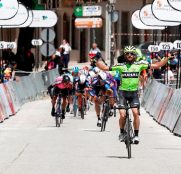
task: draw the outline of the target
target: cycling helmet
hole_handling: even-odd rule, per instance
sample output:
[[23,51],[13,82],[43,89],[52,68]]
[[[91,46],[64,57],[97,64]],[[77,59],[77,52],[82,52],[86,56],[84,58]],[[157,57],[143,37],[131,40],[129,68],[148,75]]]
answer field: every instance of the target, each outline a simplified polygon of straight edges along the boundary
[[63,80],[62,81],[66,83],[70,82],[70,77],[67,75],[63,75]]
[[100,72],[100,69],[98,67],[94,67],[96,68],[93,68],[93,70],[96,74]]
[[88,71],[89,69],[89,67],[87,66],[83,66],[83,68],[81,69]]
[[100,52],[97,52],[95,56],[97,58],[101,58],[102,56]]
[[101,71],[100,71],[98,75],[98,77],[100,80],[104,80],[104,82],[107,78],[107,74],[105,72]]
[[133,46],[126,46],[124,49],[124,54],[131,53],[135,54],[136,56],[137,54],[137,52],[135,47]]
[[79,71],[79,67],[76,66],[72,68],[72,70],[74,73],[78,73]]
[[83,74],[81,74],[79,78],[80,80],[80,84],[84,84],[86,80],[86,76]]

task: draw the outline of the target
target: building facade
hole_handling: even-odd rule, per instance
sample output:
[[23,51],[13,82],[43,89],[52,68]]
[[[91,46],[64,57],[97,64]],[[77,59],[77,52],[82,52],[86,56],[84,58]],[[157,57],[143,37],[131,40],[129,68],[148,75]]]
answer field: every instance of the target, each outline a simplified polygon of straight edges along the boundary
[[[154,40],[153,31],[136,29],[131,22],[131,16],[134,11],[139,9],[147,3],[152,3],[152,0],[118,0],[113,5],[111,10],[116,10],[118,13],[118,20],[115,22],[110,22],[110,13],[108,9],[110,0],[38,0],[38,3],[44,5],[46,9],[54,10],[58,16],[58,20],[57,24],[53,28],[56,34],[56,38],[53,43],[57,49],[60,45],[63,39],[67,39],[72,48],[71,56],[71,60],[79,62],[84,62],[88,61],[88,53],[93,42],[97,43],[103,54],[106,59],[110,59],[111,56],[110,53],[112,51],[115,57],[119,55],[122,49],[126,45],[138,45],[145,42],[149,42]],[[81,6],[83,5],[98,5],[102,6],[102,13],[101,17],[103,21],[103,27],[99,28],[81,29],[77,29],[74,24],[76,17],[74,14],[74,10],[75,6]],[[4,29],[1,34],[5,40],[17,41],[19,28],[15,29]],[[177,33],[180,31],[178,27],[172,27],[167,29],[167,33]],[[155,39],[159,40],[164,40],[164,31],[156,33],[160,35]],[[35,29],[35,38],[39,37],[40,33],[42,29]],[[169,37],[168,40],[173,41],[177,39],[173,37]]]

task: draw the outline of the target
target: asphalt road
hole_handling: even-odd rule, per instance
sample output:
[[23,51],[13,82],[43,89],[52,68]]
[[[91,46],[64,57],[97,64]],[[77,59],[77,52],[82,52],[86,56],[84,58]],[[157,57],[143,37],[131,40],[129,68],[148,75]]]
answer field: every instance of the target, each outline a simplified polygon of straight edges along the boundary
[[63,124],[60,128],[56,128],[54,118],[50,116],[51,105],[49,98],[41,101],[37,101],[25,104],[17,114],[0,125],[0,174],[121,174],[119,173],[130,174],[136,173],[141,174],[181,174],[181,138],[175,136],[165,128],[159,125],[142,109],[141,110],[140,144],[132,146],[132,158],[127,160],[127,152],[124,143],[120,143],[118,140],[119,129],[118,124],[118,117],[109,119],[106,129],[106,132],[100,132],[100,128],[96,127],[96,117],[93,105],[84,121],[79,117],[75,118],[71,115],[67,114]]

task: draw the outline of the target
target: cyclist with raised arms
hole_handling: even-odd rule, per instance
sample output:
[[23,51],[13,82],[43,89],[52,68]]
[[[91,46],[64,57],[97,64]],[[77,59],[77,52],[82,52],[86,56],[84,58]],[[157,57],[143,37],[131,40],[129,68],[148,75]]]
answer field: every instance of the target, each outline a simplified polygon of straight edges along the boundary
[[134,131],[135,135],[134,139],[134,143],[137,144],[139,143],[139,125],[140,127],[139,110],[140,104],[138,95],[139,77],[142,70],[150,68],[153,69],[157,69],[163,66],[168,62],[169,58],[167,58],[164,60],[160,62],[158,62],[154,64],[150,64],[146,61],[140,60],[142,61],[136,61],[137,55],[136,48],[133,46],[126,46],[124,49],[125,62],[122,63],[115,66],[111,67],[106,66],[100,59],[95,60],[96,62],[96,66],[103,70],[108,71],[119,71],[121,76],[121,84],[119,87],[119,105],[117,105],[121,108],[120,111],[120,117],[119,121],[120,129],[119,140],[122,141],[124,140],[124,136],[125,114],[126,114],[125,109],[125,103],[128,101],[132,110],[134,118]]

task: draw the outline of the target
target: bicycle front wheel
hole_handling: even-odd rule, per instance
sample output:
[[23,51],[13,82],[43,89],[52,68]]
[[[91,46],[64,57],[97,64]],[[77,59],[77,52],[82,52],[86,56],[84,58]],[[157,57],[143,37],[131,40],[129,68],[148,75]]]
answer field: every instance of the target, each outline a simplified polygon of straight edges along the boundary
[[131,157],[131,140],[132,142],[131,137],[131,132],[130,131],[131,127],[130,123],[131,124],[129,120],[129,116],[127,116],[126,121],[126,134],[127,132],[126,139],[126,146],[128,154],[128,159],[132,158]]
[[102,121],[101,128],[101,132],[105,131],[107,120],[108,116],[107,118],[108,111],[107,113],[108,108],[107,110],[108,105],[106,103],[103,107],[103,112]]
[[85,106],[85,98],[83,96],[82,100],[82,104],[81,113],[81,118],[84,119]]
[[60,127],[60,117],[57,116],[55,117],[56,127]]

